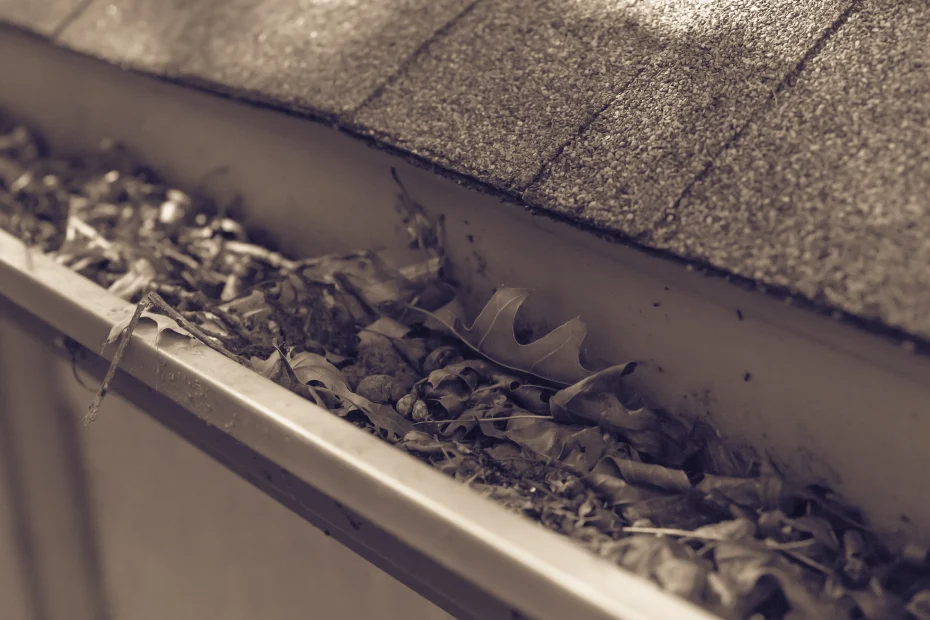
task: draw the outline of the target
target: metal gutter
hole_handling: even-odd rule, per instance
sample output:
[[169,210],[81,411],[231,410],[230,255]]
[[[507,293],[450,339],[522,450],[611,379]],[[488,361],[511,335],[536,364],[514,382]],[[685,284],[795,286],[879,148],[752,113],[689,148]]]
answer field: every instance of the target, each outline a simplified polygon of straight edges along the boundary
[[[388,558],[396,568],[430,582],[412,559],[420,554],[445,570],[436,575],[440,582],[420,591],[440,604],[452,601],[468,610],[474,603],[461,597],[474,588],[486,594],[484,609],[474,617],[507,617],[507,608],[533,618],[624,619],[676,618],[697,620],[711,617],[687,603],[664,594],[651,583],[602,561],[573,543],[481,497],[420,462],[214,352],[180,338],[162,337],[157,348],[151,331],[135,335],[122,368],[135,379],[285,471],[306,486],[361,517],[401,543]],[[131,306],[45,256],[29,252],[20,241],[0,231],[0,290],[9,301],[90,349],[97,351],[112,327],[133,310]],[[372,544],[357,534],[365,525],[342,530],[351,543],[365,547]],[[330,514],[330,521],[352,520],[338,506]],[[103,352],[104,358],[113,354],[112,345]]]
[[[930,359],[856,327],[627,247],[464,187],[316,122],[136,74],[60,49],[38,38],[0,27],[0,75],[5,76],[0,105],[43,132],[53,152],[64,155],[91,148],[104,137],[119,139],[174,185],[189,190],[197,188],[221,205],[241,196],[243,218],[254,228],[268,231],[282,249],[298,257],[405,243],[394,206],[396,190],[390,171],[395,167],[412,195],[424,204],[431,217],[445,218],[449,257],[473,315],[498,285],[535,289],[525,308],[530,315],[554,325],[581,313],[590,330],[585,349],[596,359],[641,361],[633,380],[656,404],[683,415],[710,419],[725,435],[770,455],[787,472],[804,480],[826,483],[863,510],[877,528],[927,541],[930,499],[909,491],[920,486],[930,458],[921,441],[930,431]],[[881,453],[881,459],[862,459],[861,454]]]

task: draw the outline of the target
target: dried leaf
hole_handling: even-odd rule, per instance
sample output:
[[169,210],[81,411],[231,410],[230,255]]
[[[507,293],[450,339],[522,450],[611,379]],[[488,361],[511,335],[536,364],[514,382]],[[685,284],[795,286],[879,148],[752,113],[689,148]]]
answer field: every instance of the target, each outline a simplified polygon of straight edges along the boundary
[[812,516],[804,516],[796,518],[787,518],[783,521],[787,525],[798,531],[810,534],[814,540],[832,551],[838,551],[840,547],[836,534],[831,524],[826,519]]
[[[571,429],[544,420],[532,419],[511,419],[506,422],[506,430],[501,430],[496,427],[493,418],[481,418],[479,422],[482,433],[490,437],[495,437],[508,440],[533,452],[548,461],[558,461],[565,448],[565,442],[567,435],[571,433]],[[507,415],[531,415],[518,409],[507,410]]]
[[270,314],[271,310],[263,292],[258,290],[253,290],[247,295],[222,304],[218,308],[223,311],[236,313],[244,318]]
[[612,507],[622,507],[628,505],[641,503],[645,501],[659,498],[663,498],[667,495],[659,489],[638,487],[612,475],[595,471],[582,478],[582,482],[609,502]]
[[276,382],[280,376],[282,368],[282,360],[280,355],[277,351],[273,351],[267,360],[263,360],[259,357],[254,356],[250,358],[249,367],[255,372],[266,378]]
[[348,389],[348,384],[344,375],[323,356],[310,352],[303,352],[288,355],[288,363],[299,381],[305,384],[317,383],[338,394],[343,388]]
[[143,292],[152,282],[158,274],[151,262],[143,258],[133,261],[130,265],[130,270],[111,285],[108,289],[109,292],[127,301],[139,293]]
[[503,288],[497,291],[470,327],[466,327],[459,315],[452,315],[451,320],[440,312],[435,315],[441,321],[466,344],[492,361],[505,367],[569,386],[594,373],[580,365],[580,350],[587,332],[585,324],[579,319],[572,319],[540,339],[525,345],[517,342],[514,331],[514,321],[519,308],[528,296],[528,292],[521,289]]
[[[324,357],[309,351],[287,355],[288,366],[296,379],[304,385],[318,384],[363,413],[378,428],[384,430],[397,437],[403,437],[413,429],[412,423],[404,418],[392,406],[375,403],[353,392],[349,387],[344,375]],[[281,359],[276,351],[266,360],[252,358],[250,366],[268,378]]]
[[900,599],[886,592],[868,589],[864,590],[850,590],[846,593],[853,601],[866,620],[903,620],[907,618],[909,609]]
[[607,453],[623,455],[621,451],[625,446],[619,446],[612,440],[606,439],[598,429],[591,427],[574,427],[573,431],[565,436],[563,440],[564,447],[560,460],[562,465],[577,473],[594,471],[597,465]]
[[761,581],[776,558],[773,553],[753,546],[748,546],[737,543],[718,543],[714,548],[716,571],[707,582],[715,597],[715,608],[726,618],[745,618],[775,592],[777,584],[771,580]]
[[631,536],[612,544],[611,552],[623,567],[647,578],[654,578],[664,590],[691,600],[699,600],[705,586],[706,578],[709,572],[708,567],[695,561],[686,548],[672,539],[648,536]]
[[392,339],[396,340],[404,338],[410,331],[408,327],[397,321],[388,317],[382,317],[364,328],[360,334],[367,332],[377,334]]
[[816,599],[812,591],[818,589],[817,584],[804,585],[803,573],[784,563],[775,553],[763,548],[739,543],[719,543],[714,549],[714,557],[718,575],[730,588],[729,596],[722,596],[723,607],[729,612],[728,616],[739,617],[747,616],[772,594],[775,587],[781,590],[794,611],[800,613],[802,618],[819,619],[840,619],[834,606]]
[[508,390],[508,396],[515,402],[523,408],[533,412],[542,414],[550,412],[550,399],[555,390],[547,387],[535,385],[520,385],[513,389]]
[[[188,331],[181,327],[172,318],[162,315],[153,313],[149,311],[146,311],[141,314],[140,321],[140,327],[142,320],[147,320],[155,323],[157,330],[153,341],[156,345],[164,332],[172,332],[190,338],[194,338]],[[104,343],[104,347],[115,342],[129,325],[134,311],[134,306],[126,317],[114,325]]]
[[385,303],[406,303],[416,290],[407,279],[386,263],[377,254],[364,252],[345,255],[328,255],[304,262],[299,270],[301,275],[323,282],[331,284],[339,283],[340,278],[347,280],[350,286],[363,296],[366,302],[375,306]]
[[436,455],[440,455],[445,454],[447,443],[439,440],[433,436],[420,431],[411,430],[404,435],[399,445],[411,451],[425,454]]
[[650,577],[658,565],[671,558],[688,558],[688,553],[680,544],[670,538],[639,535],[635,535],[622,539],[612,547],[616,558],[623,567],[644,577]]
[[423,399],[439,404],[447,413],[449,417],[457,416],[464,411],[466,402],[471,398],[475,386],[469,382],[467,377],[457,372],[452,372],[448,369],[440,369],[432,372],[428,377],[417,384],[418,392],[422,394]]
[[736,542],[736,541],[753,539],[757,529],[755,523],[745,518],[727,520],[703,526],[693,531],[694,537],[704,537],[712,539]]
[[706,423],[698,422],[692,427],[692,437],[700,447],[698,454],[698,461],[703,471],[709,474],[728,477],[744,477],[749,475],[749,464],[744,463],[731,451],[726,447],[715,429]]
[[748,508],[763,510],[773,510],[780,506],[785,496],[784,484],[781,478],[774,475],[760,476],[752,478],[735,478],[710,475],[706,475],[696,487],[699,491],[709,494],[716,494],[729,501]]
[[409,384],[389,375],[380,374],[365,376],[356,386],[355,392],[371,401],[376,403],[389,404],[394,403],[407,394],[409,390]]
[[693,488],[684,471],[665,467],[655,464],[650,464],[609,455],[598,464],[598,470],[602,473],[608,473],[622,478],[631,484],[642,485],[649,485],[667,491],[684,493],[689,491]]
[[645,518],[658,527],[694,530],[704,525],[717,522],[726,518],[725,513],[717,506],[704,500],[700,495],[693,493],[675,495],[665,495],[649,499],[626,506],[622,509],[622,514],[628,521],[633,522]]
[[658,563],[653,570],[653,576],[662,588],[670,593],[692,601],[700,601],[705,588],[706,579],[709,572],[708,568],[689,558],[671,557]]
[[[554,394],[551,399],[551,412],[558,421],[573,422],[580,418],[596,424],[615,415],[616,420],[608,420],[607,423],[620,429],[639,430],[648,430],[656,427],[657,421],[650,411],[646,410],[640,415],[631,412],[621,405],[616,397],[620,390],[620,380],[635,370],[635,363],[612,366],[586,377]],[[613,401],[602,397],[613,397],[620,406],[618,411],[605,411],[605,404],[610,405]]]

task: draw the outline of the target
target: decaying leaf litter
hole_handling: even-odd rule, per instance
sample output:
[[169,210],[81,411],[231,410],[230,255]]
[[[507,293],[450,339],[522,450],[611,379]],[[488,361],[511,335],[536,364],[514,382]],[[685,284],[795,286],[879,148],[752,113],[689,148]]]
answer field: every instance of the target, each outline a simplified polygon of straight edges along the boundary
[[[137,306],[107,341],[123,347],[139,321],[155,321],[159,329],[184,333],[417,457],[503,505],[579,542],[594,552],[725,618],[930,618],[930,567],[926,550],[910,543],[889,548],[826,488],[788,484],[772,466],[732,449],[705,423],[692,423],[639,402],[625,380],[635,363],[591,371],[578,358],[587,329],[578,318],[527,344],[516,340],[513,321],[528,291],[500,288],[471,324],[464,318],[445,270],[442,231],[399,183],[399,212],[410,234],[410,247],[388,252],[360,252],[300,259],[286,256],[210,201],[166,185],[112,142],[72,159],[49,158],[27,127],[0,124],[0,227]],[[91,420],[105,391],[101,390],[88,415]]]

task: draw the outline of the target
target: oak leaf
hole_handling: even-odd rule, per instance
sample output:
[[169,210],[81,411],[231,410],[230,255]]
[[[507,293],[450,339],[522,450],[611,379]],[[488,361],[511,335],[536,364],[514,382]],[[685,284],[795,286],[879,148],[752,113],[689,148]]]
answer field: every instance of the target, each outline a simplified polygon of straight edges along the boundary
[[580,361],[580,350],[587,333],[587,326],[578,318],[571,319],[545,336],[528,344],[518,343],[514,331],[514,323],[518,310],[530,293],[524,289],[502,288],[495,293],[471,326],[466,326],[456,311],[450,312],[439,312],[434,316],[471,348],[501,366],[536,376],[557,383],[568,385],[576,383],[595,372],[583,367]]
[[318,385],[344,402],[363,413],[377,428],[384,430],[397,437],[403,437],[414,428],[412,424],[404,418],[391,406],[375,403],[352,391],[344,375],[323,356],[311,352],[289,353],[283,359],[278,351],[273,351],[267,360],[256,357],[250,359],[250,368],[268,379],[277,380],[280,376],[285,362],[294,376],[302,385]]

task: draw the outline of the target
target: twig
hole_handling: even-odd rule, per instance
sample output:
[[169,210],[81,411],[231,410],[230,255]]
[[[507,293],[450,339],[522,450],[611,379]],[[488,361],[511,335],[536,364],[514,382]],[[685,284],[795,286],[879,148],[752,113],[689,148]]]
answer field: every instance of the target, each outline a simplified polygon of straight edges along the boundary
[[189,332],[196,338],[211,349],[240,364],[247,365],[247,361],[240,357],[230,352],[212,338],[206,334],[172,307],[156,292],[151,292],[147,295],[147,299],[179,324],[183,328]]
[[816,544],[816,540],[812,538],[809,538],[804,540],[781,543],[768,540],[765,541],[766,546],[770,549],[778,551],[791,551],[808,548]]
[[68,216],[66,235],[72,231],[79,232],[90,240],[89,246],[97,245],[105,249],[111,247],[112,243],[101,235],[95,228],[88,224],[83,220],[75,216]]
[[133,315],[128,325],[121,335],[119,343],[103,381],[82,422],[85,427],[93,423],[96,418],[103,399],[109,391],[109,387],[124,354],[132,335],[138,324],[143,312],[152,306],[147,296],[143,298],[137,305]]
[[808,566],[826,575],[834,574],[832,570],[816,561],[800,553],[787,549],[779,549],[780,552],[799,562]]
[[[473,418],[477,422],[489,421],[491,422],[504,421],[518,419],[540,419],[551,420],[554,418],[550,415],[531,415],[519,415],[495,417],[483,418]],[[446,424],[458,421],[458,420],[427,420],[425,421],[415,422],[414,425],[425,424]],[[461,420],[467,422],[469,420]]]
[[[833,574],[830,569],[816,561],[796,551],[796,549],[810,546],[816,542],[812,539],[801,541],[795,541],[791,543],[775,543],[767,541],[761,541],[768,550],[784,554],[795,560],[827,575]],[[629,526],[621,528],[623,532],[628,533],[663,535],[710,542],[732,542],[725,538],[717,536],[697,534],[691,531],[672,528],[662,528]]]
[[624,533],[646,534],[670,536],[686,538],[690,538],[696,540],[720,542],[724,542],[727,540],[722,537],[703,534],[697,534],[691,531],[673,528],[643,527],[635,526],[628,526],[621,528]]

